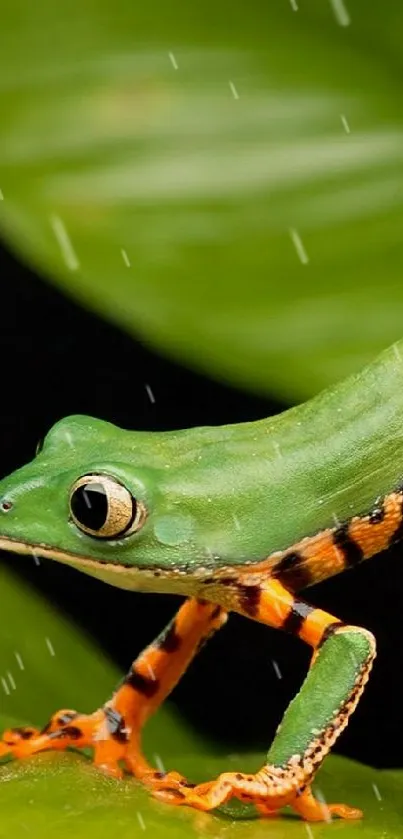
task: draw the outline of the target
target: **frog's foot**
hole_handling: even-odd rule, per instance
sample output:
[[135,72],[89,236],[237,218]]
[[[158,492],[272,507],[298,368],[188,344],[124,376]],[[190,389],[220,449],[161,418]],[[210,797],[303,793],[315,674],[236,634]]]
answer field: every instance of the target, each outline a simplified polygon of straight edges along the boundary
[[153,769],[142,755],[139,746],[138,731],[126,727],[122,716],[110,704],[88,716],[69,709],[56,712],[42,730],[27,726],[6,730],[0,742],[0,758],[9,755],[15,758],[26,758],[46,750],[65,750],[70,747],[79,748],[92,747],[94,764],[106,774],[120,779],[123,775],[122,766],[149,787],[159,783],[161,779],[173,790],[186,783],[186,779],[177,772],[162,773]]
[[232,798],[237,798],[244,802],[253,803],[262,816],[273,816],[284,806],[289,805],[305,819],[309,821],[329,821],[333,815],[346,819],[356,819],[362,816],[361,811],[342,804],[327,804],[314,798],[309,786],[301,792],[287,780],[281,777],[282,769],[266,766],[254,776],[241,773],[223,773],[214,781],[195,785],[179,781],[171,785],[168,778],[150,779],[149,785],[155,797],[167,803],[190,806],[200,810],[208,811],[220,806]]
[[[132,664],[129,671],[112,697],[102,708],[89,715],[69,710],[58,711],[41,731],[30,727],[13,728],[5,732],[0,743],[0,758],[7,755],[24,758],[45,750],[64,750],[70,747],[80,748],[92,747],[94,751],[94,763],[105,772],[116,777],[122,777],[122,765],[139,779],[150,785],[161,778],[161,773],[155,772],[142,755],[140,745],[140,732],[147,719],[158,708],[177,682],[202,643],[226,621],[226,612],[216,604],[191,598],[182,604],[177,614],[165,630]],[[186,782],[178,773],[171,773],[164,778],[171,789]]]
[[94,750],[94,763],[105,772],[116,777],[122,777],[120,762],[126,758],[128,739],[121,716],[113,708],[106,706],[90,715],[80,714],[72,710],[63,710],[56,712],[42,730],[29,727],[19,727],[5,731],[0,742],[0,758],[7,755],[17,758],[26,758],[44,750],[64,750],[69,747],[80,748],[91,746]]

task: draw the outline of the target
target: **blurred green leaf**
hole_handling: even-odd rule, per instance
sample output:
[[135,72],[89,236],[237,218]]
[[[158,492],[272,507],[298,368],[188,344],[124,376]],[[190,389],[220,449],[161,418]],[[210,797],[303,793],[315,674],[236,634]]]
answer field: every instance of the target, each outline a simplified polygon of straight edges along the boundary
[[370,4],[365,0],[295,0],[276,3],[206,0],[200,7],[176,0],[134,4],[130,0],[58,1],[2,0],[0,41],[0,187],[4,197],[0,210],[3,233],[30,260],[70,294],[185,363],[250,387],[299,399],[356,369],[403,333],[403,252],[401,229],[403,194],[403,112],[401,89],[403,19],[399,0]]
[[[212,815],[195,812],[187,808],[174,808],[158,802],[134,779],[116,781],[101,775],[84,755],[70,752],[65,754],[45,753],[29,760],[8,762],[0,767],[0,837],[23,837],[26,833],[33,839],[42,839],[47,836],[106,839],[113,835],[128,839],[145,831],[153,839],[210,836],[214,839],[264,838],[269,834],[275,839],[300,839],[305,832],[300,819],[290,816],[268,821],[260,820],[252,808],[233,804]],[[2,619],[0,635],[0,672],[3,689],[0,718],[1,727],[24,722],[42,723],[58,707],[78,707],[83,710],[93,710],[109,695],[119,675],[87,639],[32,591],[1,570],[0,575],[0,599]],[[333,827],[347,839],[355,835],[369,839],[401,837],[403,828],[402,777],[400,772],[378,772],[338,757],[328,759],[315,784],[317,791],[328,800],[344,800],[365,810],[365,820],[355,823],[337,822]],[[227,755],[192,732],[164,707],[148,725],[145,740],[146,751],[152,759],[157,754],[168,768],[175,768],[197,781],[213,777],[221,771],[240,768],[252,772],[262,764],[263,755]],[[328,832],[328,825],[313,825],[308,836],[319,837]]]

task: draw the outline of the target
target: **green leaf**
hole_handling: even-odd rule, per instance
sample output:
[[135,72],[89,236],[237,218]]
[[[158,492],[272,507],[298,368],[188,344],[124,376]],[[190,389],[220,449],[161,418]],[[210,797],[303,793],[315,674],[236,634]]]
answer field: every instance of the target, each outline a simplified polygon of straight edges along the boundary
[[[154,800],[144,788],[132,778],[122,781],[106,778],[96,770],[86,756],[74,752],[62,754],[45,753],[26,761],[6,762],[0,769],[1,836],[40,839],[56,836],[60,839],[96,837],[102,839],[115,835],[123,839],[144,834],[155,839],[208,836],[226,839],[249,837],[260,839],[270,834],[274,839],[299,839],[306,833],[300,819],[290,815],[268,822],[259,819],[253,808],[232,804],[213,814],[199,813],[187,808],[174,808]],[[92,644],[36,594],[2,570],[0,574],[0,599],[2,619],[0,638],[1,681],[6,688],[1,705],[0,723],[2,727],[23,722],[41,723],[59,707],[78,707],[83,710],[93,710],[109,695],[119,675]],[[316,781],[316,792],[327,800],[341,800],[364,809],[366,818],[360,823],[339,822],[335,828],[347,839],[355,835],[371,839],[384,835],[391,839],[400,839],[403,827],[402,787],[403,775],[399,772],[379,772],[337,757],[327,760]],[[146,729],[145,746],[150,758],[160,757],[167,768],[175,768],[194,780],[206,780],[227,769],[253,771],[263,763],[263,755],[227,755],[189,730],[173,713],[162,708]],[[307,833],[317,838],[328,832],[328,825],[313,825]]]
[[403,111],[401,88],[403,19],[399,0],[328,2],[310,0],[275,3],[235,0],[207,0],[200,6],[175,0],[138,4],[125,0],[81,4],[80,0],[38,0],[34,7],[25,0],[3,0],[0,42],[0,152],[1,224],[11,242],[70,294],[184,362],[250,387],[296,398],[305,397],[357,368],[400,335],[403,298],[401,228],[403,193]]
[[[347,800],[365,811],[364,819],[356,822],[334,822],[331,828],[325,823],[305,826],[298,817],[288,814],[268,821],[259,818],[251,807],[231,805],[213,814],[200,813],[187,808],[174,808],[153,800],[144,788],[132,780],[118,782],[102,776],[84,759],[71,754],[45,754],[27,762],[5,767],[0,774],[3,836],[23,836],[27,830],[31,839],[57,835],[59,839],[94,837],[108,839],[112,835],[127,839],[144,834],[153,839],[210,836],[214,839],[262,839],[268,836],[278,839],[299,839],[303,836],[322,837],[335,830],[346,839],[356,836],[374,839],[384,836],[390,839],[401,839],[403,825],[402,774],[394,772],[378,772],[340,758],[330,758],[319,775],[316,791],[328,800]],[[180,765],[190,776],[206,779],[223,770],[239,768],[240,764],[247,771],[258,767],[263,756],[243,755],[238,760],[209,757],[200,761],[194,756],[180,760]]]

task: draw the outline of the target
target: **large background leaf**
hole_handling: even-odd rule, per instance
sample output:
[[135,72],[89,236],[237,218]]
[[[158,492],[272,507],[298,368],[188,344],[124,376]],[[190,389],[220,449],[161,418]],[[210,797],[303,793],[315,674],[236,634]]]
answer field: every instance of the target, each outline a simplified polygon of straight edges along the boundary
[[[140,4],[127,0],[88,2],[3,0],[1,16],[0,53],[0,185],[4,198],[1,208],[3,231],[25,255],[72,294],[185,362],[251,386],[299,399],[356,368],[402,333],[402,266],[403,138],[401,86],[403,21],[399,0],[368,4],[367,0],[282,2],[207,0],[201,5],[172,0]],[[298,235],[310,262],[298,250]]]
[[[262,839],[269,834],[275,839],[300,839],[305,827],[298,818],[289,817],[267,822],[259,819],[252,808],[230,805],[213,815],[198,813],[187,808],[175,809],[156,801],[133,779],[119,782],[101,776],[84,755],[46,753],[24,762],[8,762],[0,768],[0,837],[23,837],[27,831],[31,839],[41,839],[48,836],[107,839],[112,835],[128,838],[146,831],[149,837],[191,837],[201,836]],[[92,644],[32,591],[22,586],[2,570],[0,574],[0,601],[2,620],[0,639],[1,678],[3,689],[0,718],[0,727],[28,721],[41,724],[57,707],[78,707],[84,711],[95,708],[109,695],[119,675]],[[326,800],[344,800],[365,809],[365,821],[357,823],[339,822],[332,828],[342,832],[344,838],[359,835],[365,839],[400,838],[403,830],[402,778],[400,772],[378,772],[336,757],[328,759],[315,785]],[[150,758],[160,760],[169,768],[176,768],[195,780],[205,780],[227,769],[256,770],[264,755],[227,755],[191,731],[164,707],[150,723],[146,731],[145,746]],[[308,829],[308,836],[324,836],[330,827],[322,824]]]

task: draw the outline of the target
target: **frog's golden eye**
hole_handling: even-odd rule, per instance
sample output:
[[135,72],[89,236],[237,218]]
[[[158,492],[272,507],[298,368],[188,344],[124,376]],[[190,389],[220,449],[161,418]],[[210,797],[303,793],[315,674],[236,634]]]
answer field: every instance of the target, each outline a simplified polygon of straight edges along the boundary
[[69,500],[71,517],[76,526],[86,534],[101,539],[119,539],[137,531],[144,523],[146,512],[142,503],[137,501],[126,488],[113,477],[101,474],[89,474],[78,479],[72,487]]

